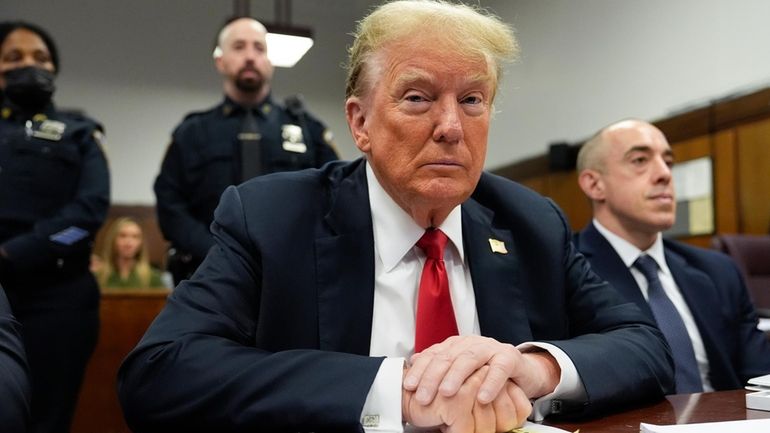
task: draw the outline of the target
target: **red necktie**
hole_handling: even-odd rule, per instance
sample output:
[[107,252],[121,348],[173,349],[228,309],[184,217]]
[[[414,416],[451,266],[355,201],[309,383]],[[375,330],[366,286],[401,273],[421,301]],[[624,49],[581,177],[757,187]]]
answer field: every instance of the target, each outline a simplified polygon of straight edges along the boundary
[[447,338],[458,334],[457,327],[450,294],[447,274],[443,258],[444,248],[448,240],[447,236],[441,231],[437,229],[428,229],[416,245],[425,252],[427,257],[422,272],[419,289],[416,319],[415,353],[419,353],[434,344],[442,342]]

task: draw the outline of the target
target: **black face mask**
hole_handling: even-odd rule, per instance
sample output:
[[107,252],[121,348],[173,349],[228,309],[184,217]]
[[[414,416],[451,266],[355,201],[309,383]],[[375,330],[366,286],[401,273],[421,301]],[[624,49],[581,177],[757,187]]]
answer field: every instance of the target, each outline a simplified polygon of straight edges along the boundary
[[4,93],[7,98],[16,105],[25,110],[31,111],[36,110],[40,110],[46,107],[50,101],[55,90],[54,79],[54,74],[44,69],[32,66],[8,70],[4,74],[6,84]]

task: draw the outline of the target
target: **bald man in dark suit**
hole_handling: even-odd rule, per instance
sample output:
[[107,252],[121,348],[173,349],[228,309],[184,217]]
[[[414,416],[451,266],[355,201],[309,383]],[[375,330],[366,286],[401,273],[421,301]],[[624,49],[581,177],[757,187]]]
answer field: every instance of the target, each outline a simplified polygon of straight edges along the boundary
[[[674,343],[675,335],[666,335],[673,351],[685,351],[675,373],[678,393],[742,388],[749,378],[770,373],[770,340],[757,328],[758,318],[742,278],[734,262],[722,253],[695,247],[663,238],[661,232],[674,225],[676,205],[672,172],[673,157],[671,148],[662,132],[649,122],[631,119],[615,123],[601,130],[581,148],[578,160],[580,186],[592,202],[594,219],[575,239],[575,244],[591,263],[592,267],[627,299],[636,303],[649,318],[664,322],[663,329],[673,321],[683,325],[685,332],[678,343]],[[654,302],[649,302],[652,285],[635,263],[641,256],[653,260],[653,279],[657,280],[674,309],[668,314],[662,313]]]

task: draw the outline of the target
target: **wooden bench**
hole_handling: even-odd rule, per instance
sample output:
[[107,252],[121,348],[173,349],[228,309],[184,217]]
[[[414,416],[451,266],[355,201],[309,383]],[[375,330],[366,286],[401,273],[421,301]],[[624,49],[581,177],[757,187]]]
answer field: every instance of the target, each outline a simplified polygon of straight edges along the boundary
[[151,323],[164,306],[170,290],[103,290],[100,306],[100,325],[98,341],[93,355],[89,362],[82,387],[72,426],[71,433],[131,433],[124,420],[117,396],[116,379],[118,369],[123,359],[139,341]]

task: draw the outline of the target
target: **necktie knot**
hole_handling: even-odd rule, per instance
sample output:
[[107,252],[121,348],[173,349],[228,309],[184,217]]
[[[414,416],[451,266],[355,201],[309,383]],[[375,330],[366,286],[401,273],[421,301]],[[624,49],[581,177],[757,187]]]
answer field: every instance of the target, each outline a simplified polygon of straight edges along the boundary
[[243,129],[253,129],[258,128],[257,121],[258,116],[259,118],[259,110],[255,107],[243,107],[243,119],[242,121]]
[[635,267],[643,274],[648,281],[658,280],[658,266],[654,259],[648,255],[644,254],[639,256],[633,265]]
[[439,229],[428,229],[418,241],[416,245],[425,253],[428,258],[436,260],[443,260],[443,252],[449,238]]

